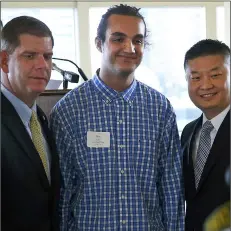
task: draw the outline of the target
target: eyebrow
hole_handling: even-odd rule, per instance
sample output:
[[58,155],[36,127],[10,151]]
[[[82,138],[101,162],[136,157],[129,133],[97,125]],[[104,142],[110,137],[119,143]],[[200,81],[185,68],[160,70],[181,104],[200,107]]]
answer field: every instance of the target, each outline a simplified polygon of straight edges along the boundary
[[199,74],[199,72],[195,71],[191,71],[190,74]]
[[[218,71],[222,68],[218,67],[215,67],[210,70],[208,72]],[[196,71],[191,71],[191,74],[200,74],[200,72]]]
[[[126,37],[128,36],[124,33],[120,32],[115,32],[110,35],[112,36],[117,36]],[[144,38],[144,35],[140,34],[136,34],[134,37]]]
[[220,69],[220,67],[215,67],[211,69],[210,72],[215,71],[221,70]]
[[[39,53],[39,52],[32,51],[26,50],[22,52],[21,55],[26,54],[31,54],[35,55]],[[49,55],[53,55],[53,52],[46,52],[42,54]]]

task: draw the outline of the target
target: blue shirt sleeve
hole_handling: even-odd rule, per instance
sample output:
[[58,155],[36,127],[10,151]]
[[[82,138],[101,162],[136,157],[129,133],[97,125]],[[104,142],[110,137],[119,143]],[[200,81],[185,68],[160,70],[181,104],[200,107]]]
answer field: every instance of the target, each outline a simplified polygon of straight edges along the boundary
[[54,136],[58,153],[60,160],[61,177],[60,200],[59,207],[60,227],[60,231],[78,230],[72,227],[74,223],[72,220],[72,205],[71,201],[74,196],[76,185],[75,172],[73,164],[74,163],[73,159],[74,157],[73,150],[74,150],[73,146],[73,142],[70,135],[71,129],[67,123],[65,123],[65,119],[62,115],[62,108],[54,108],[50,116],[50,124],[52,132]]
[[162,204],[163,220],[164,225],[166,230],[171,231],[184,231],[185,208],[184,203],[183,173],[183,156],[181,151],[179,135],[176,122],[175,115],[172,111],[167,111],[168,113],[166,125],[162,135],[162,139],[160,143],[159,177],[159,185],[160,203]]

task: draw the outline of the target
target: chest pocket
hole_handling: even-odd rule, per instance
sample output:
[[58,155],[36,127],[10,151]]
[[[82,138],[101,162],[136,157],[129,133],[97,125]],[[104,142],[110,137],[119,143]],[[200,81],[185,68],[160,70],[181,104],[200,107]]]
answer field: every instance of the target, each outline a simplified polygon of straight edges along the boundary
[[151,139],[147,139],[133,138],[129,144],[127,149],[127,153],[129,160],[130,164],[131,163],[136,175],[138,180],[140,180],[140,183],[143,184],[142,182],[146,182],[148,178],[153,178],[153,182],[157,173],[158,163],[159,154],[158,147],[158,142],[155,142],[157,141]]

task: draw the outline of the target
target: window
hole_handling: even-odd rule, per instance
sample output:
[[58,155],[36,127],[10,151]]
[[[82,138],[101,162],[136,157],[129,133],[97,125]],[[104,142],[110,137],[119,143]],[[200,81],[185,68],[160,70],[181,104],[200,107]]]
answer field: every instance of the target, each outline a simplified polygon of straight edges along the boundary
[[217,26],[216,27],[217,39],[224,42],[225,40],[225,35],[224,31],[225,27],[224,23],[225,24],[224,7],[225,6],[218,6],[216,9],[216,22]]
[[[15,17],[23,15],[31,16],[39,19],[45,23],[51,30],[53,34],[54,40],[54,57],[65,58],[71,60],[75,62],[77,61],[77,57],[76,52],[78,44],[75,38],[76,37],[75,32],[76,32],[74,20],[76,12],[74,8],[3,8],[1,12],[2,21],[4,26],[9,20]],[[54,60],[53,62],[62,69],[72,71],[78,73],[74,65],[67,62],[59,61]],[[51,79],[62,80],[62,75],[56,71],[52,71]],[[78,85],[74,83],[69,83],[69,88],[72,88]],[[60,85],[59,89],[62,89],[62,85]]]
[[[210,30],[207,31],[207,37],[214,37],[217,33],[217,38],[224,41],[225,37],[229,31],[225,29],[225,23],[230,20],[230,16],[224,15],[226,8],[230,8],[230,5],[225,5],[225,2],[155,2],[136,1],[127,3],[143,8],[141,13],[145,16],[148,29],[150,31],[149,40],[151,45],[145,49],[144,58],[142,63],[137,69],[135,73],[137,79],[154,88],[164,94],[170,101],[176,113],[179,131],[181,132],[186,123],[198,117],[202,113],[194,105],[188,97],[187,85],[183,65],[185,52],[196,42],[206,37],[206,28]],[[38,18],[45,22],[51,29],[53,33],[55,41],[54,52],[54,57],[65,58],[69,59],[80,65],[89,78],[100,67],[101,55],[95,46],[95,39],[97,27],[101,17],[108,7],[119,3],[115,2],[73,1],[71,2],[55,2],[51,3],[39,2],[23,2],[11,3],[2,2],[2,6],[1,17],[4,24],[13,17],[25,14],[33,16]],[[78,73],[76,69],[73,65],[66,62],[53,60],[60,68]],[[52,79],[63,79],[57,71],[52,71]],[[75,88],[77,84],[69,84],[69,88]]]
[[[136,70],[135,75],[137,79],[154,88],[164,94],[170,101],[176,113],[179,131],[181,132],[184,126],[189,122],[196,118],[201,114],[200,110],[195,107],[188,96],[187,85],[183,65],[185,52],[195,43],[200,40],[205,38],[206,31],[205,16],[205,7],[156,7],[154,8],[142,8],[141,12],[145,18],[149,32],[150,30],[149,40],[151,44],[145,51],[142,63]],[[99,66],[101,54],[95,47],[94,41],[98,24],[102,14],[105,12],[106,8],[100,8],[94,7],[89,9],[90,25],[91,58],[93,74]]]

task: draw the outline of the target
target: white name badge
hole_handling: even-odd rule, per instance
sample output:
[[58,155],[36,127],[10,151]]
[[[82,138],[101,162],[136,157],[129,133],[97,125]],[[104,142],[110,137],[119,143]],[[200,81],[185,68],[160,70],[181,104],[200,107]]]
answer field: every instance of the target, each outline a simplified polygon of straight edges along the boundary
[[110,146],[110,133],[108,132],[94,132],[88,131],[87,134],[87,147],[94,148],[104,148],[102,147],[107,148],[105,147],[109,148]]

